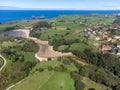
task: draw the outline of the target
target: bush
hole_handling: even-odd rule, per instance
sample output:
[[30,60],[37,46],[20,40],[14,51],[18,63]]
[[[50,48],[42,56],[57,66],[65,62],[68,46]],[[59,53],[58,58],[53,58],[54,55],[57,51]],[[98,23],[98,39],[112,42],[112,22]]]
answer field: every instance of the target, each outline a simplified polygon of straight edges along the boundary
[[53,59],[49,58],[48,57],[48,61],[51,61]]
[[26,40],[26,44],[25,42],[23,46],[22,45],[22,50],[25,52],[32,52],[36,53],[39,49],[38,43],[37,45],[34,41],[28,40],[27,42]]
[[52,65],[51,67],[50,65],[48,68],[49,71],[52,71],[53,69]]
[[67,71],[67,67],[66,69],[64,65],[60,65],[60,66],[54,68],[55,72],[56,71],[62,72]]
[[113,75],[110,71],[106,70],[105,70],[102,68],[101,68],[94,66],[82,66],[84,67],[79,70],[79,74],[90,78],[92,80],[98,83],[104,84],[105,85],[109,87],[113,87],[118,85],[119,83],[119,78]]
[[43,72],[45,70],[43,68],[39,68],[38,70],[39,72]]
[[62,61],[62,63],[66,65],[70,65],[71,63],[71,58],[64,58]]
[[34,30],[44,28],[51,28],[51,25],[47,23],[49,22],[44,21],[41,21],[37,23],[33,26],[33,28]]
[[57,60],[57,61],[61,61],[62,59],[60,56]]
[[87,90],[96,90],[94,88],[90,88]]
[[75,81],[75,86],[76,90],[84,90],[85,86],[86,85],[82,82],[78,80]]
[[66,30],[71,30],[71,28],[67,27]]

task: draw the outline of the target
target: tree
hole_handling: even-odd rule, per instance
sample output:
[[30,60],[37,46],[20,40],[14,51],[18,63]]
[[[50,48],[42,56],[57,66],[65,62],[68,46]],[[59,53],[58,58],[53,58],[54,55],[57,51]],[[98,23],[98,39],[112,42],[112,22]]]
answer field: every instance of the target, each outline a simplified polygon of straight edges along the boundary
[[51,24],[47,24],[49,23],[45,21],[41,21],[37,23],[33,26],[33,30],[35,30],[43,28],[51,28]]

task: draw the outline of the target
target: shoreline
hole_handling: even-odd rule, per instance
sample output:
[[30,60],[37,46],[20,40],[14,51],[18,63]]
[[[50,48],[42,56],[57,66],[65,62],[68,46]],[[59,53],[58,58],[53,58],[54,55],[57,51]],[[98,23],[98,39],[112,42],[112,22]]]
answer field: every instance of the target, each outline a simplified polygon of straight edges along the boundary
[[26,35],[21,36],[21,37],[32,40],[39,45],[39,50],[35,55],[36,58],[40,61],[47,61],[49,57],[50,58],[52,59],[55,58],[67,56],[73,56],[73,54],[71,52],[65,53],[60,52],[56,51],[53,50],[53,46],[50,46],[48,41],[44,41],[36,38],[35,37],[31,37],[29,36],[30,32],[30,30],[22,29],[17,29],[12,31],[18,32],[22,32]]
[[[38,14],[41,13],[39,16],[44,16],[46,17],[45,20],[47,19],[47,20],[58,17],[58,16],[63,15],[90,15],[96,13],[96,14],[109,15],[118,14],[120,13],[120,9],[106,10],[94,10],[86,9],[82,10],[78,9],[40,9],[42,10],[38,9],[20,9],[16,10],[18,9],[14,10],[14,9],[9,10],[5,9],[1,9],[0,12],[1,13],[3,13],[3,10],[5,14],[4,16],[0,15],[1,17],[0,19],[3,24],[11,22],[15,22],[23,20],[29,20],[27,21],[31,20],[31,16],[33,16],[33,13],[37,12],[36,13],[35,15],[34,13],[34,16],[38,16]],[[25,12],[30,12],[29,15],[24,14],[22,15],[17,15]],[[13,10],[15,15],[11,15],[13,12]],[[8,19],[8,17],[9,13],[11,16],[10,15]],[[55,13],[56,11],[57,13],[57,14]],[[13,18],[16,17],[16,19]],[[4,20],[2,19],[3,17],[4,19]],[[64,10],[64,14],[63,12]],[[8,11],[10,12],[7,12]],[[52,13],[54,14],[51,14]]]

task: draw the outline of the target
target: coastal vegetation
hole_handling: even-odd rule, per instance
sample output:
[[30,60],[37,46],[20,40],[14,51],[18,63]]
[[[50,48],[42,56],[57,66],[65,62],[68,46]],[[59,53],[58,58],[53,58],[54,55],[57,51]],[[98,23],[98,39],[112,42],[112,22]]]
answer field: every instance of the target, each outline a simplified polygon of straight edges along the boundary
[[[72,15],[68,16],[64,15],[48,20],[38,20],[22,21],[18,21],[0,25],[0,32],[3,32],[9,26],[15,26],[16,30],[18,27],[19,29],[24,28],[31,29],[30,36],[35,37],[42,40],[49,41],[49,44],[53,46],[54,50],[62,52],[72,52],[73,57],[62,57],[54,59],[48,58],[48,62],[40,62],[34,57],[35,53],[39,50],[39,47],[34,41],[19,37],[14,37],[6,36],[0,37],[0,52],[7,60],[7,64],[0,74],[0,90],[4,90],[7,87],[23,79],[25,79],[21,83],[14,86],[11,90],[49,90],[47,89],[54,90],[112,90],[120,90],[120,62],[119,49],[116,49],[117,46],[119,46],[120,40],[118,36],[120,32],[120,28],[119,24],[120,18],[114,15],[104,15],[92,14],[90,15]],[[103,50],[102,45],[105,49]],[[88,63],[84,64],[81,63]]]
[[[14,90],[19,90],[24,89],[29,90],[33,89],[34,86],[34,89],[39,90],[39,89],[44,90],[51,89],[56,90],[60,90],[58,89],[65,90],[63,89],[67,90],[68,89],[72,90],[76,90],[74,86],[75,84],[75,83],[72,78],[76,78],[77,80],[81,80],[79,84],[80,86],[79,85],[79,90],[83,90],[85,87],[85,90],[87,90],[93,87],[98,90],[106,90],[106,87],[99,84],[97,84],[89,79],[81,76],[81,79],[78,77],[73,75],[72,72],[78,72],[78,70],[76,66],[75,66],[72,58],[59,58],[59,59],[54,61],[42,62],[36,65],[32,70],[30,74],[23,82],[18,85],[17,85],[13,88],[11,89]],[[37,84],[32,81],[38,82]],[[31,82],[30,84],[28,83]],[[81,84],[82,83],[84,84]]]
[[[13,83],[17,82],[22,79],[28,76],[29,73],[32,68],[33,67],[39,62],[35,59],[34,55],[37,51],[39,48],[36,43],[33,42],[33,41],[22,39],[24,38],[17,38],[13,37],[5,36],[4,37],[0,37],[0,43],[1,41],[0,46],[1,46],[0,49],[1,54],[5,57],[6,57],[7,61],[7,63],[3,70],[2,70],[1,74],[1,78],[4,77],[4,79],[1,79],[0,83],[1,85],[1,90],[7,86]],[[30,48],[31,49],[27,49],[27,46]],[[25,45],[26,47],[24,47]],[[29,58],[28,56],[29,54]],[[25,54],[26,53],[28,54]]]
[[[111,15],[96,15],[82,16],[74,15],[76,16],[60,16],[49,21],[50,24],[51,22],[52,28],[45,30],[47,29],[40,30],[37,38],[39,38],[43,40],[48,40],[50,44],[54,46],[54,50],[60,51],[63,52],[71,52],[76,56],[83,59],[86,62],[93,65],[94,66],[88,67],[78,67],[79,71],[79,75],[81,75],[87,77],[96,82],[99,83],[103,84],[110,88],[115,89],[119,86],[119,74],[120,76],[119,69],[120,64],[119,60],[119,56],[112,55],[108,53],[104,54],[92,45],[95,41],[96,43],[95,39],[93,43],[93,39],[90,39],[88,32],[94,35],[94,33],[93,31],[96,30],[101,30],[101,32],[106,28],[108,28],[108,31],[109,32],[113,29],[109,29],[111,27],[113,27],[112,24],[115,23],[114,25],[115,28],[115,26],[119,28],[116,24],[119,20],[119,18]],[[101,40],[99,44],[105,43],[109,43],[104,40],[103,41]],[[119,31],[117,29],[114,34],[114,35],[118,35]],[[33,31],[38,30],[33,27]],[[92,71],[94,67],[95,69],[96,67],[95,71]],[[96,34],[95,38],[97,37],[97,33],[95,33]],[[91,30],[94,29],[93,30],[92,32]],[[109,36],[111,35],[110,33]],[[113,45],[112,43],[111,45]],[[89,72],[90,70],[90,74]],[[77,83],[79,83],[78,81]],[[79,90],[79,88],[77,89]],[[98,44],[98,41],[97,42]],[[87,71],[84,71],[85,70]],[[94,72],[96,73],[93,73]]]

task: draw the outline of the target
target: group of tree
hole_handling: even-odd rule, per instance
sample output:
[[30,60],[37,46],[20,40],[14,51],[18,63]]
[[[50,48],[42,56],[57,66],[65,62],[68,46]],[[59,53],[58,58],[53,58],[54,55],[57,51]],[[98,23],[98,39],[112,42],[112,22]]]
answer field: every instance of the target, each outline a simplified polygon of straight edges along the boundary
[[42,28],[51,28],[52,27],[51,24],[50,24],[46,21],[39,21],[41,22],[36,22],[38,23],[34,24],[32,28],[33,28],[30,32],[30,36],[36,37],[39,38],[40,37]]
[[82,79],[81,75],[78,74],[74,72],[71,72],[71,77],[72,77],[74,81],[74,85],[76,90],[84,90],[85,88],[85,84],[81,81]]
[[[25,52],[29,52],[36,53],[38,51],[39,47],[36,43],[30,40],[23,40],[23,42],[21,42],[18,44],[11,46],[6,46],[5,48],[5,46],[0,49],[0,53],[4,55],[4,57],[9,61],[7,61],[8,63],[5,68],[4,68],[0,74],[0,90],[4,90],[7,86],[11,85],[11,83],[15,83],[21,80],[26,77],[27,77],[31,70],[37,63],[36,61],[28,60],[26,59],[24,54]],[[12,41],[10,42],[15,42],[15,38],[9,37],[2,37],[3,39],[0,38],[0,41],[1,43],[9,41],[9,42]]]
[[114,24],[118,24],[119,26],[120,22],[120,16],[116,16],[116,18],[113,23]]
[[[7,24],[4,28],[0,28],[0,32],[3,32],[12,30],[20,28],[21,27],[14,25],[16,26],[11,25],[7,26]],[[2,23],[1,22],[1,24],[2,24]]]
[[39,49],[38,43],[37,45],[34,41],[31,40],[27,40],[29,41],[26,41],[26,44],[25,42],[21,48],[22,51],[27,52],[31,52],[36,53]]
[[90,49],[86,49],[82,52],[77,50],[72,52],[74,53],[72,54],[74,54],[78,57],[84,59],[87,63],[95,65],[91,67],[90,66],[86,67],[81,67],[80,65],[76,65],[79,69],[79,74],[85,76],[89,77],[91,79],[96,82],[100,83],[112,88],[112,89],[115,88],[113,89],[115,90],[119,90],[119,89],[114,89],[116,88],[118,88],[119,84],[120,85],[119,81],[120,83],[120,58],[117,56],[116,56],[109,54],[103,54],[99,52],[94,52]]

